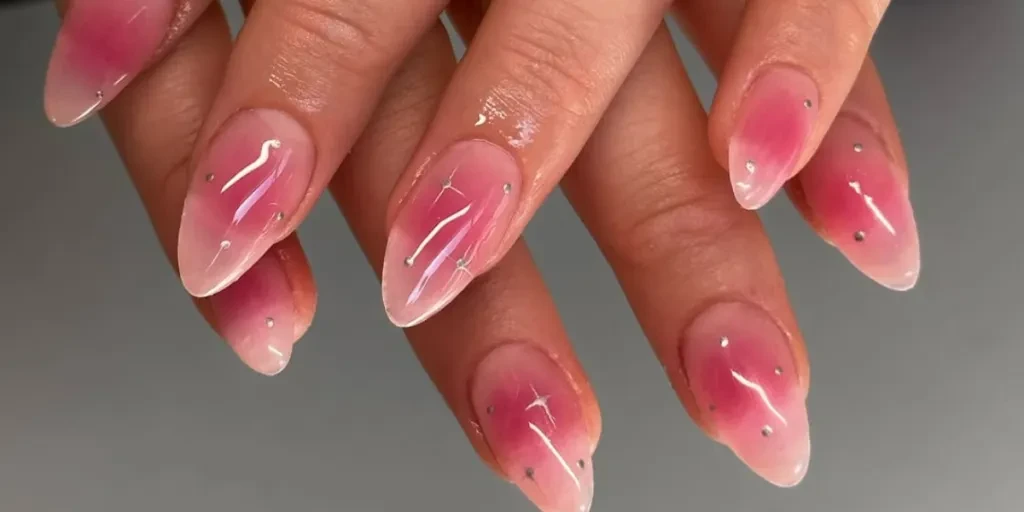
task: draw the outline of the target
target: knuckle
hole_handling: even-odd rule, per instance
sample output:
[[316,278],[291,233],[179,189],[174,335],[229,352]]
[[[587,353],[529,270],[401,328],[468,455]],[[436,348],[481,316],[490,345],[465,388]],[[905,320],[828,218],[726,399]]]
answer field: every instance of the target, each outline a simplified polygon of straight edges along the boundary
[[[501,63],[507,76],[515,83],[529,92],[530,97],[553,107],[566,111],[576,117],[582,117],[595,113],[597,106],[595,95],[598,91],[600,79],[595,70],[600,68],[601,50],[587,38],[592,32],[587,28],[593,26],[586,13],[548,12],[532,10],[523,12],[521,21],[509,30],[509,34],[500,44]],[[571,16],[578,16],[577,20],[571,21]]]
[[301,64],[315,64],[326,61],[346,68],[355,73],[365,72],[381,66],[385,62],[386,48],[383,24],[379,23],[384,14],[377,11],[375,7],[364,2],[333,0],[291,0],[287,2],[267,2],[274,7],[273,17],[290,29],[291,36],[282,41],[310,60]]
[[616,167],[630,169],[628,182],[616,187],[619,204],[611,206],[610,211],[625,212],[609,220],[606,249],[612,258],[631,268],[644,269],[667,265],[681,267],[673,262],[687,261],[686,268],[707,268],[700,260],[712,258],[715,252],[710,249],[724,242],[725,238],[748,232],[754,219],[736,206],[732,197],[710,162],[690,163],[666,141],[649,143],[611,162]]

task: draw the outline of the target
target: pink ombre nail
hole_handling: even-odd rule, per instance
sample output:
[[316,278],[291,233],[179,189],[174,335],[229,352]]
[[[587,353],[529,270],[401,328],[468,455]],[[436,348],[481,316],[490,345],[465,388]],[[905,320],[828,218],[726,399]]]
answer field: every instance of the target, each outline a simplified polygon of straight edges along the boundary
[[544,353],[523,343],[511,343],[496,348],[479,363],[471,384],[471,402],[485,439],[502,470],[543,512],[588,512],[593,496],[592,444],[586,427],[578,395],[563,369]]
[[209,299],[212,308],[218,331],[245,364],[261,374],[272,376],[281,372],[289,362],[295,338],[296,316],[292,291],[285,271],[277,256],[271,252],[264,256],[233,284]]
[[916,284],[920,269],[920,252],[918,234],[908,191],[901,177],[901,172],[893,162],[885,146],[869,126],[853,118],[844,115],[837,118],[815,156],[800,174],[798,181],[807,205],[822,236],[837,247],[859,270],[879,283],[894,290],[908,290]]
[[174,0],[89,0],[72,2],[59,33],[50,62],[45,88],[44,101],[48,118],[57,126],[67,127],[78,123],[107,104],[142,70],[167,35],[176,5]]
[[314,146],[309,136],[300,124],[284,113],[270,110],[251,110],[238,113],[223,126],[194,170],[191,185],[186,198],[179,235],[179,264],[183,284],[192,295],[200,297],[211,295],[223,289],[237,279],[274,244],[290,233],[291,219],[296,213],[309,186],[315,161]]
[[430,165],[407,196],[389,235],[383,267],[382,286],[385,307],[391,321],[400,328],[418,324],[441,309],[457,296],[493,257],[498,244],[507,229],[518,202],[521,180],[521,173],[515,160],[507,151],[486,141],[474,140],[455,144]]
[[787,337],[762,309],[743,303],[719,303],[701,314],[687,330],[682,340],[681,355],[688,384],[700,414],[717,440],[730,447],[740,459],[761,477],[778,486],[789,487],[798,484],[806,474],[810,453],[809,429],[804,392],[800,385]]
[[797,70],[785,67],[774,67],[755,80],[743,102],[737,120],[735,131],[729,143],[729,170],[735,196],[740,205],[747,209],[756,209],[766,204],[795,172],[800,158],[804,151],[818,114],[818,90],[813,80]]

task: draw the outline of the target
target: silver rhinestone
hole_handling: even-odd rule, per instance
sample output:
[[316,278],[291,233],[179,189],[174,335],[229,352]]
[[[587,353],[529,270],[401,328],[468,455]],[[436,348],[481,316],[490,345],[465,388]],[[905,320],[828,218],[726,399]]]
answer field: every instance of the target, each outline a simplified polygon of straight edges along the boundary
[[96,90],[95,96],[98,101],[102,101],[104,98],[104,94],[102,90],[98,90],[97,92]]
[[761,432],[762,436],[767,438],[773,434],[773,430],[769,425],[765,425],[761,430]]
[[775,367],[774,372],[777,376],[781,376],[783,374],[783,370],[780,366],[776,366],[778,367]]
[[280,221],[284,220],[285,216],[284,212],[277,212],[274,217],[276,221]]
[[866,236],[866,235],[864,231],[858,231],[854,233],[853,237],[856,242],[861,242],[865,240]]
[[489,405],[486,409],[486,413],[489,415],[491,415],[495,412],[495,408],[493,405]]
[[215,179],[215,175],[212,173],[208,173],[205,177],[206,182],[211,182]]
[[727,337],[723,336],[720,340],[720,346],[724,348],[728,346],[730,341]]
[[858,153],[862,152],[863,150],[863,145],[860,143],[855,143],[853,146],[854,151]]
[[269,328],[273,328],[275,324],[275,320],[271,317],[266,317],[265,322],[267,327]]
[[577,464],[580,469],[585,469],[586,465],[585,461],[583,459],[579,459],[577,462]]
[[534,469],[531,467],[527,467],[525,471],[525,474],[527,478],[532,480],[534,477]]
[[808,99],[805,99],[803,103],[804,107],[809,109],[810,108],[814,105],[813,104],[812,100]]
[[754,160],[747,160],[745,165],[746,169],[749,173],[754,173],[756,170],[756,164]]
[[452,180],[449,178],[444,178],[441,183],[443,188],[447,189],[451,187],[452,185]]
[[414,264],[414,258],[411,256],[406,258],[405,257],[404,262],[405,266],[410,267]]
[[506,194],[510,193],[512,189],[512,185],[509,183],[505,183],[503,186],[503,190],[505,194]]
[[462,258],[460,258],[456,260],[456,267],[460,269],[465,269],[467,266],[467,262]]
[[220,242],[220,249],[223,250],[230,248],[231,244],[231,242],[227,240],[224,240]]

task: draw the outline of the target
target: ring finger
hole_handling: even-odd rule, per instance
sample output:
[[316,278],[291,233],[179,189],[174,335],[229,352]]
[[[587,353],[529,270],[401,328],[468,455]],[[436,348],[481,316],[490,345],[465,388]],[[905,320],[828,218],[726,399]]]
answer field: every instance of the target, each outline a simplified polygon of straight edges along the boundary
[[712,437],[724,444],[759,475],[780,486],[793,486],[805,476],[810,454],[809,429],[805,402],[809,374],[804,344],[795,321],[773,253],[756,215],[735,205],[727,180],[719,171],[705,139],[706,116],[679,61],[667,30],[661,30],[653,39],[573,168],[563,182],[564,190],[612,266],[644,330],[680,398],[695,421]]

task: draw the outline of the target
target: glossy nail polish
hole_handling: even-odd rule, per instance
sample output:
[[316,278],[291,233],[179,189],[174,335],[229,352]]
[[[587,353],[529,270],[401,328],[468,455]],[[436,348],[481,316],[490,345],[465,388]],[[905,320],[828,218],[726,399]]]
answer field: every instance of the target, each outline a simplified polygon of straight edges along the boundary
[[237,279],[275,243],[290,233],[290,223],[309,187],[315,159],[313,142],[301,125],[284,113],[270,110],[251,110],[238,113],[225,124],[213,140],[193,171],[192,181],[186,198],[179,235],[179,266],[184,287],[194,296],[203,297],[220,291]]
[[754,81],[742,103],[733,135],[729,142],[729,170],[735,196],[740,205],[747,209],[758,209],[769,201],[795,172],[817,118],[819,92],[813,80],[801,72],[788,67],[777,66],[765,72]]
[[453,300],[491,259],[507,228],[517,205],[521,186],[521,173],[515,160],[506,150],[486,141],[472,140],[455,144],[436,159],[420,177],[405,201],[389,233],[383,269],[382,286],[384,305],[391,321],[400,328],[420,323]]
[[72,2],[67,12],[51,57],[44,93],[45,110],[49,119],[57,126],[66,127],[79,123],[113,99],[142,69],[153,56],[166,36],[173,16],[176,2],[172,0],[89,0]]
[[546,354],[524,343],[511,343],[496,348],[479,363],[471,384],[471,402],[486,441],[502,470],[543,512],[588,512],[593,496],[592,444],[586,428],[578,395],[562,369]]
[[715,438],[730,448],[747,465],[761,477],[778,486],[789,487],[798,484],[806,474],[810,453],[809,429],[804,392],[800,386],[787,338],[769,316],[760,308],[743,303],[719,303],[704,311],[684,333],[681,348],[681,355],[688,384],[703,423],[709,426]]
[[210,298],[210,302],[218,331],[245,364],[261,374],[272,376],[282,372],[290,360],[295,339],[296,315],[292,291],[286,273],[276,254],[270,252],[257,261],[239,280]]
[[880,139],[868,125],[853,117],[841,115],[834,123],[815,156],[798,177],[799,185],[816,226],[824,238],[834,245],[862,272],[884,286],[896,290],[908,290],[916,284],[920,269],[920,252],[918,234],[908,191],[898,168]]

